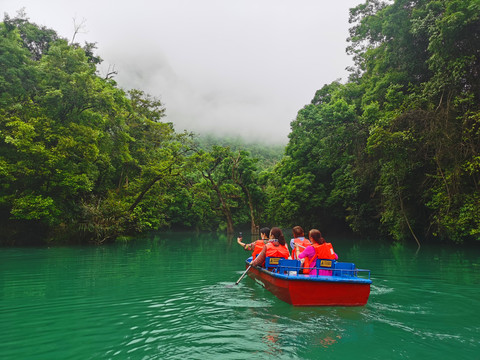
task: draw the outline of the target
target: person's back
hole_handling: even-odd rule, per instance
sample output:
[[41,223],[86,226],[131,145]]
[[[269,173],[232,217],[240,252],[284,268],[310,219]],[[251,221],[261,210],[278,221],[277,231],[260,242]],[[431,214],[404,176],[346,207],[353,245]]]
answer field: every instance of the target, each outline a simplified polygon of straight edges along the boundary
[[259,253],[260,255],[260,253],[265,245],[265,241],[263,240],[257,240],[255,243],[254,248],[252,254],[252,260],[256,258]]
[[287,259],[290,255],[288,249],[283,245],[277,242],[279,241],[274,241],[272,242],[268,242],[266,246],[267,248],[266,253],[266,257],[278,257]]
[[[315,229],[311,229],[309,233],[309,237],[313,244],[305,249],[303,252],[298,254],[298,259],[303,259],[304,273],[307,273],[311,275],[320,275],[327,276],[332,275],[332,272],[329,270],[318,269],[320,270],[315,269],[317,259],[327,259],[334,260],[338,259],[338,255],[334,251],[332,246],[330,243],[326,243],[319,230]],[[298,246],[296,251],[298,252]]]
[[270,232],[270,239],[269,241],[259,254],[251,263],[252,266],[259,266],[257,265],[265,266],[265,257],[278,257],[288,259],[289,253],[283,234],[280,228],[273,227]]
[[290,246],[292,249],[291,254],[291,258],[293,259],[297,259],[297,255],[295,249],[295,245],[301,246],[302,250],[311,245],[311,242],[306,238],[305,238],[303,229],[299,226],[295,226],[292,230],[294,238],[290,240]]
[[336,259],[336,255],[331,244],[332,243],[323,242],[325,243],[319,244],[312,244],[315,249],[316,255],[318,259]]

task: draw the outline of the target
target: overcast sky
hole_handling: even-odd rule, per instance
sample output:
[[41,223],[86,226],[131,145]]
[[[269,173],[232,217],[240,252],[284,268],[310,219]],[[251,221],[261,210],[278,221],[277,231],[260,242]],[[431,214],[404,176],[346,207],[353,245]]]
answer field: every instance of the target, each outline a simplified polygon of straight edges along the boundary
[[84,22],[83,31],[75,37],[77,42],[97,42],[97,53],[104,61],[100,69],[104,73],[113,65],[118,73],[116,77],[119,86],[127,90],[133,88],[140,89],[160,99],[166,107],[167,116],[165,120],[173,123],[177,131],[189,130],[198,133],[213,132],[222,135],[240,135],[252,140],[265,139],[274,143],[286,143],[291,121],[295,119],[297,112],[311,101],[316,90],[340,77],[344,82],[349,74],[344,68],[353,64],[351,57],[346,54],[349,9],[363,2],[359,0],[135,0],[128,1],[100,0],[66,1],[62,0],[1,0],[1,9],[12,18],[23,7],[30,21],[55,29],[60,36],[71,39],[74,32],[74,18],[76,24]]

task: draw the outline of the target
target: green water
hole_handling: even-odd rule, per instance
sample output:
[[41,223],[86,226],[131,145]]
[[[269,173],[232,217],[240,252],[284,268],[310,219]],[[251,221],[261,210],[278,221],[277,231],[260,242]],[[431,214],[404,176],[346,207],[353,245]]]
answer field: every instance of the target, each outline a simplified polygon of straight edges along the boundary
[[374,242],[329,238],[342,261],[355,262],[359,268],[371,268],[373,284],[368,304],[364,307],[293,307],[279,300],[248,277],[237,286],[233,285],[243,272],[247,252],[223,235],[155,234],[128,244],[95,247],[0,248],[0,359],[344,359],[480,359],[480,249],[424,246],[416,253],[416,247],[381,245]]

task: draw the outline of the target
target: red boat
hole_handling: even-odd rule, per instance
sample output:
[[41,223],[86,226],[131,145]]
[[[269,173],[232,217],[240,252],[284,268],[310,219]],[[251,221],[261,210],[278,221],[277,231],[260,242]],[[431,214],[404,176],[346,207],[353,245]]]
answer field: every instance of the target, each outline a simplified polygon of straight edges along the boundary
[[[263,286],[281,300],[295,306],[362,306],[366,304],[369,298],[371,281],[370,276],[370,270],[357,269],[353,263],[344,263],[333,260],[317,260],[315,269],[326,271],[332,275],[304,275],[300,273],[300,261],[266,257],[265,268],[259,267],[250,267],[247,273],[250,277]],[[251,261],[251,257],[246,260],[248,269]]]

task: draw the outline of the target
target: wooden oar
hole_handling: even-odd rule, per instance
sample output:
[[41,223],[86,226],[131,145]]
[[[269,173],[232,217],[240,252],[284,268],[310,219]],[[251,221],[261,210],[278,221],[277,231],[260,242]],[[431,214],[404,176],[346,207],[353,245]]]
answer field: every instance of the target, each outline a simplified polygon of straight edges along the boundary
[[236,285],[240,284],[239,283],[244,277],[250,269],[252,266],[253,265],[249,265],[247,269],[245,271],[237,281],[235,284]]

